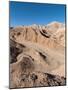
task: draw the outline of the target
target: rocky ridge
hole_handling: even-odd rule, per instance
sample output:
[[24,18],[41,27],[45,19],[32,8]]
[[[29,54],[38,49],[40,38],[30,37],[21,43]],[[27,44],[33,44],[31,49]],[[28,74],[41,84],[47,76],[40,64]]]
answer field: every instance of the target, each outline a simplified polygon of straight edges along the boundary
[[10,88],[28,87],[45,86],[50,86],[65,85],[65,53],[65,25],[57,22],[53,22],[45,26],[36,25],[36,24],[28,26],[20,26],[13,28],[9,28],[11,29],[10,32]]

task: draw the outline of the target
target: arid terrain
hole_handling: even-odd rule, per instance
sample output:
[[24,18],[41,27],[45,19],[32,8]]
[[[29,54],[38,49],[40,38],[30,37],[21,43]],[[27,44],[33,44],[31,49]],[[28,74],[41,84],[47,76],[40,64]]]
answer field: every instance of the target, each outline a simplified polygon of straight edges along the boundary
[[61,86],[66,84],[65,67],[65,24],[58,22],[52,22],[46,25],[37,25],[35,24],[27,26],[22,25],[24,26],[11,27],[10,30],[10,35],[9,33],[10,41],[10,88],[16,88],[25,87],[29,87],[46,86]]

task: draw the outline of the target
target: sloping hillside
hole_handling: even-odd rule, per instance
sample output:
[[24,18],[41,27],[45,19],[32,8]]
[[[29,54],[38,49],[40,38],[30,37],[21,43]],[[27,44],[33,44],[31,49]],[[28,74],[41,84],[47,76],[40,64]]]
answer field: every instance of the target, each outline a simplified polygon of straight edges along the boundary
[[[27,87],[42,86],[65,85],[65,54],[65,25],[61,23],[57,22],[53,22],[49,24],[44,26],[39,25],[35,25],[25,26],[19,26],[14,28],[10,28],[10,80],[10,87],[12,88],[23,87]],[[32,74],[36,74],[37,76],[32,76],[38,80],[36,82],[31,79],[30,79]],[[26,77],[26,80],[26,82],[21,80],[22,76],[23,77]],[[51,78],[47,75],[54,75],[54,78],[49,79]],[[60,83],[56,80],[60,79]],[[44,77],[45,79],[44,81],[42,80]],[[53,80],[51,79],[55,79],[55,81]],[[42,77],[39,76],[40,74]],[[18,81],[19,79],[20,81],[20,82]],[[25,76],[23,75],[25,74]],[[28,76],[27,78],[26,76]],[[30,81],[30,85],[29,83]],[[44,82],[45,81],[45,84]]]

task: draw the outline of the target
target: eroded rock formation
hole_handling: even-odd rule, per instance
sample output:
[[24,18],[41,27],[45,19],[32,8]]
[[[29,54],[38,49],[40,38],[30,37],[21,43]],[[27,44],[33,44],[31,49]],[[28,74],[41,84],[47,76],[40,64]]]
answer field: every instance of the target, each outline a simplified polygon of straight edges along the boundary
[[45,26],[36,25],[26,26],[22,26],[14,28],[10,28],[10,88],[16,88],[25,87],[29,87],[46,86],[53,86],[64,85],[66,84],[65,75],[65,25],[57,22],[53,22]]

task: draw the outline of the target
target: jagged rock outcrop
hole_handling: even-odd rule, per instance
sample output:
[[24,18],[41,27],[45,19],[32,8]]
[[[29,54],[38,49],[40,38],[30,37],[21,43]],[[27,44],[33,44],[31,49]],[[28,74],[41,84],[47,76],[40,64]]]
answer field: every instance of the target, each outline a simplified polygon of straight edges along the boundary
[[[65,46],[64,44],[66,43],[61,43],[63,42],[64,42],[65,38],[65,28],[64,24],[63,24],[56,22],[54,23],[48,24],[48,25],[44,27],[42,26],[32,25],[34,26],[22,26],[14,28],[10,31],[11,33],[10,34],[10,38],[17,41],[21,43],[24,41],[28,41],[33,42],[39,44],[44,47],[47,46],[45,47],[51,48],[56,50],[60,50],[61,52],[62,48],[66,47]],[[61,42],[60,41],[61,39]]]
[[26,58],[23,58],[23,61],[21,61],[16,64],[11,65],[10,67],[11,71],[10,69],[11,74],[10,81],[10,86],[11,84],[10,88],[14,88],[29,87],[36,87],[39,86],[37,87],[42,86],[61,86],[66,84],[66,79],[63,77],[57,76],[59,75],[54,75],[47,73],[39,72],[34,70],[34,68],[33,61],[29,59],[27,61]]
[[45,26],[38,25],[24,26],[17,27],[13,28],[10,28],[10,88],[16,88],[25,87],[29,87],[46,86],[53,86],[64,85],[66,84],[65,69],[65,25],[57,22],[53,22]]
[[[24,73],[19,76],[19,78],[17,77],[13,79],[11,83],[11,87],[9,88],[22,88],[25,87],[23,88],[28,87],[34,87],[47,86],[62,86],[63,85],[64,87],[65,83],[65,79],[66,78],[55,75],[52,75],[47,73],[33,72],[31,73],[27,73],[29,74]],[[16,78],[16,82],[15,80]]]

